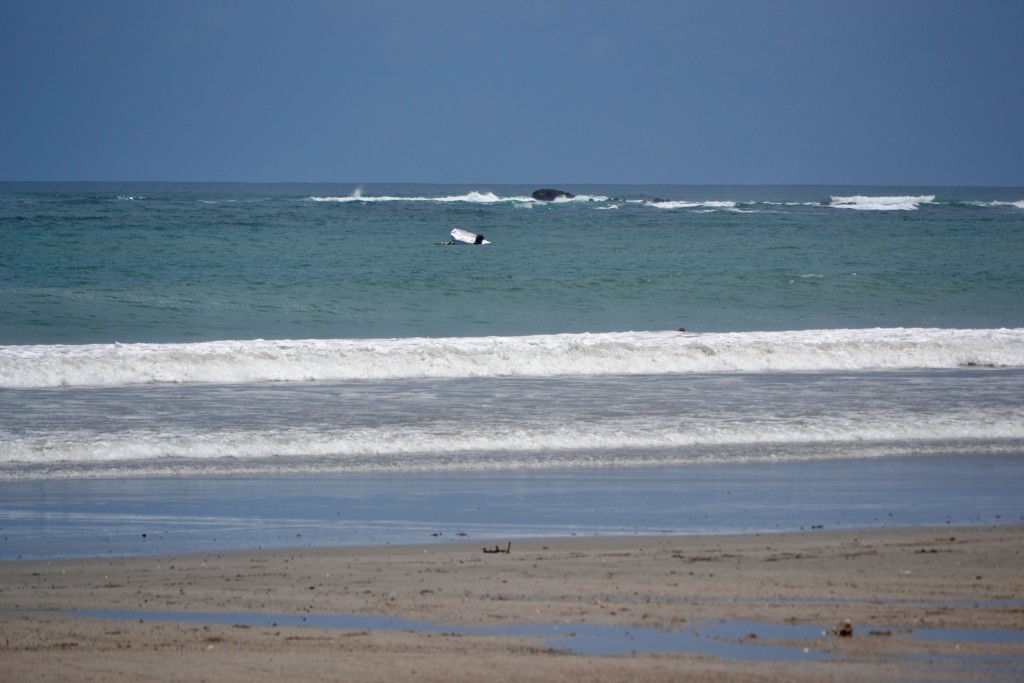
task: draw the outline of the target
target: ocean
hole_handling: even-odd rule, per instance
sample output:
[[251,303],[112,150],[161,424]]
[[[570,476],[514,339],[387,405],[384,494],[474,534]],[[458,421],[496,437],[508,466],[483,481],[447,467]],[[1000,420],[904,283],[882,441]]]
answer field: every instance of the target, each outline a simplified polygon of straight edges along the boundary
[[[877,496],[834,524],[871,524],[886,501],[906,512],[909,523],[1020,520],[1024,511],[1024,354],[1024,188],[560,186],[575,197],[538,202],[528,186],[105,183],[0,183],[0,535],[6,534],[0,556],[111,552],[148,552],[116,535],[137,539],[138,524],[179,530],[176,549],[213,542],[203,529],[228,519],[241,544],[294,544],[293,522],[306,529],[301,544],[429,541],[425,528],[470,528],[479,536],[584,533],[758,529],[770,499],[789,512],[769,525],[790,528],[809,508],[784,503],[785,491],[748,480],[774,481],[782,471],[829,482],[839,492],[852,467],[889,477]],[[757,515],[724,514],[729,502],[701,483],[724,526],[690,520],[687,487],[714,472],[759,499]],[[909,485],[942,471],[930,493],[939,503],[961,497],[959,510],[915,498],[929,514],[921,517],[892,490],[893,477]],[[485,235],[490,245],[450,243],[454,226]],[[304,500],[331,500],[320,517],[300,511]],[[260,501],[272,500],[292,512],[271,515]],[[393,491],[402,491],[403,508],[391,510]]]

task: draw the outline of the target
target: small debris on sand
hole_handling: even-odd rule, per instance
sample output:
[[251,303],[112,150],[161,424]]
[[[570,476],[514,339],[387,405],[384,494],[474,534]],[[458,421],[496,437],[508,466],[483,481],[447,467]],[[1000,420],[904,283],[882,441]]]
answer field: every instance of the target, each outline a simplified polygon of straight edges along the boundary
[[829,629],[826,633],[828,635],[840,637],[853,637],[853,627],[850,620],[846,619],[833,629]]

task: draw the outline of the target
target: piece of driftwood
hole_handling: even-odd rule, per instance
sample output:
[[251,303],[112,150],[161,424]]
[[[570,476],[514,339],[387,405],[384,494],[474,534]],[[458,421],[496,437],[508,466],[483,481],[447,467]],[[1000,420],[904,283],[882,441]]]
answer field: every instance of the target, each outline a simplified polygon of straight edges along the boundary
[[496,545],[493,549],[489,548],[483,548],[483,553],[506,553],[506,554],[510,553],[511,542],[508,542],[507,547],[503,549]]
[[841,637],[853,637],[853,626],[850,620],[848,619],[840,623],[836,628],[830,629],[826,632],[827,635]]

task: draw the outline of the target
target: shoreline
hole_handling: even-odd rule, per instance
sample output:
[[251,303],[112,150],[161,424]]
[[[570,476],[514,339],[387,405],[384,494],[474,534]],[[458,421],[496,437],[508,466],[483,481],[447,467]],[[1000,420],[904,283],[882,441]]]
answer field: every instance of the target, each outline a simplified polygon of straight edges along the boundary
[[944,455],[765,463],[749,462],[669,466],[466,472],[174,477],[0,482],[0,559],[78,557],[151,556],[266,548],[319,548],[442,543],[449,540],[496,543],[517,539],[665,536],[936,526],[976,526],[1024,523],[1021,494],[1024,483],[1024,458],[1017,453],[985,456]]
[[[11,680],[220,680],[225,681],[296,680],[592,680],[596,677],[641,680],[1018,680],[1024,669],[1024,573],[1024,524],[1001,526],[933,526],[731,534],[513,539],[510,546],[475,540],[446,544],[237,550],[173,555],[0,561],[0,652]],[[637,642],[637,654],[579,654],[567,646],[594,630],[615,627]],[[580,631],[575,637],[552,638],[521,628],[542,625]],[[678,640],[646,650],[642,635],[667,632]],[[407,620],[392,629],[384,622],[345,622],[352,615]],[[849,619],[853,637],[821,635],[820,630],[837,629]],[[84,611],[121,610],[117,619],[83,616]],[[738,628],[725,636],[706,635],[707,629]],[[289,626],[284,616],[314,624]],[[708,649],[723,641],[731,650]]]

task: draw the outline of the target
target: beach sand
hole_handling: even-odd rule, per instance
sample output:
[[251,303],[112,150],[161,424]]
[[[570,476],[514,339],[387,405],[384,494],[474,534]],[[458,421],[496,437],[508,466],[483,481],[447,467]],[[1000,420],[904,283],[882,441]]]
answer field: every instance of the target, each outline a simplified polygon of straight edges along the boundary
[[[1021,680],[1024,673],[1024,526],[902,528],[745,535],[510,540],[422,546],[240,551],[172,556],[0,561],[0,681],[388,681],[738,681]],[[638,650],[650,628],[679,632],[681,646],[663,651],[594,656],[571,651],[574,639],[522,634],[513,627],[530,624],[562,625],[569,634],[595,625],[635,628]],[[437,630],[352,627],[298,626],[287,620],[329,615],[380,615],[427,622]],[[202,613],[193,620],[165,619],[167,611]],[[75,612],[121,610],[120,618],[102,618]],[[853,636],[822,633],[829,628],[842,631],[848,619]],[[717,640],[708,634],[717,627],[736,631]],[[209,613],[226,613],[225,622],[216,624]],[[785,629],[807,624],[794,638]],[[268,624],[245,623],[263,614]]]

